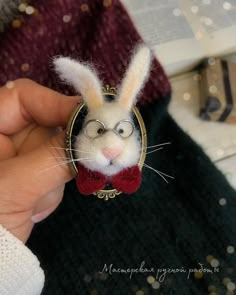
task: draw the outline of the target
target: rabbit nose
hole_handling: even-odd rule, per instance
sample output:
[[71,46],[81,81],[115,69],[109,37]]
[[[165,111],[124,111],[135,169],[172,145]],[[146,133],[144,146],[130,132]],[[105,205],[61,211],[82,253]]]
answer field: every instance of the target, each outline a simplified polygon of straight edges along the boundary
[[102,152],[104,156],[108,159],[112,160],[116,158],[121,154],[122,150],[121,148],[106,148],[102,149]]

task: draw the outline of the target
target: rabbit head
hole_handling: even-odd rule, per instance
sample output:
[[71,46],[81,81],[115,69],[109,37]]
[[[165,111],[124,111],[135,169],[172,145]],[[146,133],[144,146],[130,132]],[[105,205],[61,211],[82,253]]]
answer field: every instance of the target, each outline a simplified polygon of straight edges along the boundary
[[149,73],[151,61],[151,54],[149,49],[144,46],[138,46],[136,49],[125,76],[118,90],[115,100],[111,102],[106,101],[103,95],[101,84],[94,70],[84,64],[66,57],[55,58],[54,62],[56,71],[63,80],[72,85],[81,95],[88,109],[88,113],[84,121],[83,127],[77,137],[74,147],[79,162],[90,170],[100,172],[108,176],[112,176],[126,168],[131,167],[137,164],[139,160],[141,151],[140,135],[134,124],[131,111],[133,106],[136,102],[136,98],[147,78]]

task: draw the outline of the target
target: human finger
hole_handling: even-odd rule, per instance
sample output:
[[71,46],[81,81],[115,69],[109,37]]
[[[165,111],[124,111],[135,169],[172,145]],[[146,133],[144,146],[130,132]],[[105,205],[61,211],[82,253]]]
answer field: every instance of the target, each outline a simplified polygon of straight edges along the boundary
[[16,155],[16,151],[13,143],[9,137],[2,134],[0,134],[0,161],[3,160],[5,160],[15,156]]
[[40,198],[62,185],[71,180],[72,176],[68,167],[64,151],[64,132],[62,132],[53,137],[48,141],[32,151],[21,156],[13,158],[9,160],[1,162],[0,169],[0,186],[7,189],[1,193],[8,199],[14,199],[15,202],[17,198],[22,202],[28,202],[29,205],[36,204]]
[[40,125],[48,127],[64,126],[66,123],[70,114],[80,99],[80,96],[71,97],[63,95],[46,87],[45,87],[27,79],[20,79],[15,81],[12,88],[2,87],[0,90],[0,133],[9,135],[17,132],[26,126],[30,123],[35,122]]
[[49,216],[58,206],[60,204],[63,197],[65,185],[62,185],[53,191],[48,193],[48,194],[40,199],[35,208],[33,211],[32,221],[35,223],[39,222],[43,220]]

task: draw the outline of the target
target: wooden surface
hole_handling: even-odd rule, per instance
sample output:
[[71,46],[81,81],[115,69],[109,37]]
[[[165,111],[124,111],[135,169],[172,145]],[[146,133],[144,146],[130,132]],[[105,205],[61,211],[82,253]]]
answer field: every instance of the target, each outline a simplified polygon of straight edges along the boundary
[[236,125],[232,125],[223,123],[204,121],[198,117],[199,111],[199,77],[196,72],[191,72],[171,79],[172,89],[173,91],[172,100],[169,107],[169,112],[180,126],[200,145],[201,145],[205,152],[226,177],[230,184],[236,189]]

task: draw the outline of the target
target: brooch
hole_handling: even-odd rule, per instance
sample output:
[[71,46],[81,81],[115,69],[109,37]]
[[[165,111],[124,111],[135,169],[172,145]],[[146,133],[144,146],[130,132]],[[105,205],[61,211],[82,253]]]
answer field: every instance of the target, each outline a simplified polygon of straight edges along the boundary
[[151,58],[150,50],[144,46],[139,46],[136,49],[125,76],[118,90],[113,87],[106,86],[102,87],[95,71],[89,66],[66,57],[59,57],[54,60],[55,70],[63,80],[72,85],[82,96],[83,101],[78,105],[72,114],[66,127],[65,146],[67,159],[69,159],[69,166],[76,180],[78,190],[85,195],[96,195],[99,199],[108,200],[114,198],[122,193],[129,194],[136,192],[141,184],[142,178],[141,172],[146,157],[147,139],[147,135],[144,122],[140,113],[135,105],[137,96],[142,88],[148,76],[150,68]]

